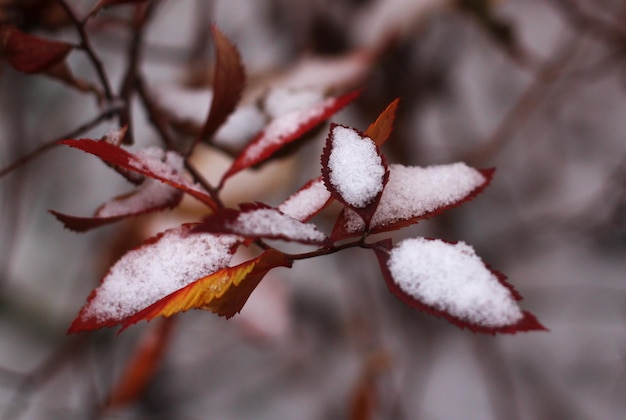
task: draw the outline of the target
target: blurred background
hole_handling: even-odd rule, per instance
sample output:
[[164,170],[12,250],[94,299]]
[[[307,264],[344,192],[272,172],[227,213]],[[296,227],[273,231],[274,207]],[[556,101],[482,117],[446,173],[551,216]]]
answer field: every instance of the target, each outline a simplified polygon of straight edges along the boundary
[[[249,78],[242,105],[255,106],[274,88],[313,89],[328,95],[363,87],[362,97],[330,120],[364,130],[395,97],[401,98],[395,129],[384,150],[389,162],[422,166],[463,161],[480,168],[497,167],[495,180],[483,194],[461,207],[391,235],[396,240],[420,235],[468,242],[486,262],[505,274],[524,297],[521,307],[534,313],[550,331],[503,336],[476,335],[404,306],[386,288],[375,259],[360,249],[295,263],[294,268],[273,270],[255,291],[241,314],[227,321],[207,312],[193,311],[176,317],[175,323],[142,322],[119,335],[106,331],[68,336],[64,333],[110,264],[129,247],[166,226],[201,217],[203,210],[186,201],[181,209],[79,234],[64,229],[47,210],[87,216],[104,201],[131,189],[126,182],[97,159],[69,149],[52,148],[0,178],[0,414],[6,419],[154,418],[161,419],[621,419],[626,411],[626,24],[626,5],[621,0],[308,0],[168,1],[156,1],[146,28],[140,68],[160,105],[191,131],[207,114],[213,59],[209,28],[212,21],[239,47]],[[0,169],[74,129],[101,112],[93,98],[43,76],[26,76],[0,61]],[[224,198],[230,203],[257,200],[277,205],[307,180],[319,174],[325,127],[303,149],[256,172],[239,174],[228,183]],[[124,74],[132,34],[125,23],[134,16],[134,4],[102,10],[86,28],[116,90]],[[56,0],[0,0],[0,21],[48,38],[77,42],[76,32]],[[130,403],[103,408],[136,350],[153,334],[165,335],[163,356],[150,382]],[[132,118],[135,148],[158,143],[158,136],[136,99]],[[208,178],[214,179],[230,160],[227,152],[206,149],[193,158]],[[89,81],[97,78],[85,54],[75,52],[68,57],[73,73]],[[80,136],[98,138],[119,126],[113,119],[94,126]],[[68,2],[80,17],[87,14],[94,2]],[[332,208],[315,221],[330,230]]]

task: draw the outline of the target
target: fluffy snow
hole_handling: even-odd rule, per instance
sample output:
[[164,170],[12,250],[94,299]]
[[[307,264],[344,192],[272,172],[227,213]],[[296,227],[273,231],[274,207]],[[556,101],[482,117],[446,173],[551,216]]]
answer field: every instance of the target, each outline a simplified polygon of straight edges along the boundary
[[451,244],[438,240],[429,240],[421,238],[403,240],[392,249],[387,265],[394,281],[402,290],[424,304],[470,323],[486,327],[498,327],[512,325],[521,319],[523,315],[510,291],[500,283],[495,275],[487,269],[472,247],[462,242]]
[[327,237],[312,224],[300,222],[274,209],[258,209],[253,211],[242,212],[234,222],[227,225],[234,233],[248,236],[283,237],[298,241],[313,242],[323,242]]
[[275,88],[270,91],[267,95],[264,102],[264,109],[270,117],[275,118],[293,111],[297,111],[309,108],[320,102],[324,99],[322,90],[313,89],[297,89]]
[[[452,204],[461,200],[486,181],[485,177],[477,170],[461,162],[452,164],[423,167],[408,167],[397,164],[390,165],[390,175],[375,213],[369,226],[374,227],[384,226],[398,221],[410,219]],[[350,233],[364,228],[363,220],[355,213],[350,211],[346,215],[346,228]]]
[[332,130],[331,137],[332,144],[328,164],[330,182],[345,201],[351,206],[361,208],[370,203],[383,188],[383,179],[385,171],[381,158],[377,152],[374,142],[368,137],[362,138],[358,132],[352,129],[336,125]]
[[[151,209],[162,207],[177,200],[178,196],[181,192],[175,188],[155,179],[146,177],[140,187],[133,193],[106,203],[97,210],[96,217],[113,217],[130,214],[136,214]],[[180,178],[183,182],[187,183],[179,174],[183,169],[183,157],[174,152],[167,152],[157,147],[150,147],[141,151],[136,155],[144,167],[150,167],[154,173],[171,178],[172,174],[176,174],[176,179]],[[165,162],[161,161],[165,158]]]
[[142,184],[135,192],[108,202],[99,208],[95,216],[103,218],[142,213],[142,212],[163,207],[178,200],[179,196],[183,192],[155,179],[146,178]]
[[301,127],[310,121],[320,117],[337,102],[335,98],[329,98],[305,109],[297,109],[286,113],[272,120],[265,128],[262,135],[249,147],[244,151],[244,157],[245,163],[254,162],[265,152],[285,142],[285,140],[296,134]]
[[230,235],[216,235],[204,233],[189,234],[190,225],[167,230],[157,241],[126,253],[111,269],[96,292],[95,296],[87,306],[85,317],[94,317],[99,320],[120,320],[136,313],[173,292],[228,265],[232,256],[231,249],[241,238]]
[[330,198],[330,193],[324,184],[322,179],[318,179],[292,195],[278,207],[281,212],[299,221],[304,221],[308,219],[320,209],[321,209]]

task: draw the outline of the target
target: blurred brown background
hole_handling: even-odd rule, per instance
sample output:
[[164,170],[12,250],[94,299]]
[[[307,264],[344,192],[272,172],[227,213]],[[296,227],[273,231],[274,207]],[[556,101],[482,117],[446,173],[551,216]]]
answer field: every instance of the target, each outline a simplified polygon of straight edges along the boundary
[[[402,97],[394,134],[384,150],[390,162],[421,166],[463,160],[477,167],[497,167],[494,183],[477,199],[434,219],[394,234],[394,239],[419,235],[467,241],[488,264],[505,273],[525,298],[520,305],[535,314],[551,331],[497,337],[476,335],[406,307],[388,293],[375,260],[359,249],[297,263],[292,270],[275,270],[255,292],[241,315],[227,321],[207,312],[192,312],[179,316],[163,362],[147,390],[135,404],[103,412],[100,407],[140,339],[158,323],[140,323],[117,337],[112,330],[66,337],[65,331],[113,257],[138,236],[198,211],[142,219],[80,235],[65,230],[46,210],[50,208],[85,216],[110,197],[128,190],[125,182],[96,159],[64,149],[54,149],[0,179],[0,411],[6,418],[305,419],[621,419],[626,411],[626,97],[626,5],[621,0],[456,0],[288,0],[170,1],[161,1],[147,29],[142,69],[154,90],[174,86],[198,87],[210,80],[209,23],[215,21],[240,49],[249,77],[249,90],[270,86],[306,59],[326,60],[335,89],[364,86],[362,97],[331,120],[364,129],[393,98]],[[43,77],[25,76],[2,64],[0,68],[0,168],[98,113],[94,100]],[[256,198],[275,205],[318,171],[324,129],[312,143],[262,176]],[[55,21],[53,1],[21,1],[0,0],[0,19],[16,19],[24,29],[57,39],[76,41],[75,30]],[[92,25],[93,41],[116,87],[121,79],[129,33],[108,25]],[[138,146],[154,143],[157,137],[138,105],[134,117],[134,135]],[[72,53],[69,60],[75,73],[92,80],[93,72],[82,54]],[[131,5],[101,12],[102,16],[130,17]],[[95,127],[88,135],[97,139],[116,125],[112,122]],[[250,200],[233,178],[232,201]],[[367,64],[349,59],[357,51],[368,56]],[[79,1],[71,2],[82,14],[90,9]],[[317,69],[303,84],[323,78]],[[210,174],[214,167],[210,156],[204,169]]]

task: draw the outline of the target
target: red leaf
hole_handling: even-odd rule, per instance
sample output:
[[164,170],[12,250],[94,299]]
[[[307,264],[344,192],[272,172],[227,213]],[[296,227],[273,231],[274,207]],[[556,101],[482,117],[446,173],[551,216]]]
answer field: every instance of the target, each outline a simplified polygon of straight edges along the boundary
[[79,140],[69,139],[58,142],[94,155],[100,158],[107,163],[118,166],[124,169],[139,173],[170,185],[187,193],[205,204],[215,210],[217,206],[209,194],[204,191],[198,186],[193,184],[165,163],[157,159],[149,159],[131,154],[122,148],[102,141],[98,141],[90,139],[81,139]]
[[489,268],[477,257],[472,248],[463,243],[449,243],[439,240],[417,238],[404,240],[392,249],[388,242],[374,248],[385,280],[391,292],[407,305],[435,316],[444,318],[457,326],[481,333],[504,333],[513,334],[518,332],[536,330],[547,330],[531,313],[519,310],[516,301],[522,300],[520,294],[507,282],[504,275]]
[[246,79],[245,72],[239,52],[235,46],[223,35],[216,25],[212,25],[212,33],[216,51],[216,59],[215,74],[213,82],[213,87],[214,93],[209,113],[201,134],[201,140],[206,142],[210,140],[220,126],[226,121],[228,117],[235,109],[241,97],[242,92],[244,88]]
[[322,167],[322,175],[325,185],[333,197],[358,214],[364,222],[365,226],[368,226],[380,200],[389,177],[389,171],[384,157],[374,142],[363,134],[354,129],[334,124],[331,125],[321,159]]
[[241,171],[264,161],[286,145],[296,140],[354,100],[359,96],[360,90],[337,97],[329,98],[308,109],[292,111],[275,119],[267,125],[265,129],[245,147],[222,178],[220,186],[231,176]]
[[174,208],[180,203],[183,197],[183,191],[171,187],[148,177],[138,189],[128,194],[120,196],[101,206],[96,211],[94,217],[79,217],[67,215],[56,211],[50,211],[57,219],[63,223],[65,227],[73,231],[82,232],[101,226],[119,221],[128,217],[137,216],[157,211]]
[[301,222],[282,213],[277,209],[259,203],[239,205],[243,210],[227,209],[220,209],[210,216],[203,220],[196,230],[198,232],[205,232],[237,235],[254,240],[258,238],[279,239],[309,244],[325,244],[329,239],[312,224]]
[[292,262],[281,252],[274,250],[268,250],[256,258],[233,267],[226,268],[198,280],[158,301],[136,314],[121,321],[122,330],[135,323],[142,320],[149,321],[159,316],[169,317],[178,313],[187,311],[191,309],[202,309],[211,311],[228,319],[240,311],[251,294],[266,274],[272,269],[278,267],[291,267]]
[[52,68],[61,63],[71,51],[73,48],[72,44],[58,41],[53,41],[27,34],[15,28],[9,28],[6,37],[5,53],[7,61],[18,71],[28,74],[34,74],[43,72]]
[[319,177],[308,182],[281,204],[278,208],[279,211],[297,220],[304,222],[308,221],[327,206],[332,200],[330,193],[324,184],[322,177]]
[[164,232],[146,241],[140,246],[128,252],[113,265],[102,281],[100,286],[91,293],[86,303],[69,329],[69,333],[91,330],[123,324],[127,326],[135,322],[126,321],[163,298],[191,284],[199,278],[203,278],[219,271],[228,265],[237,247],[241,242],[241,238],[232,236],[201,233],[191,233],[197,224],[187,224]]
[[[476,170],[461,163],[447,165],[440,165],[423,168],[417,167],[406,167],[395,164],[390,165],[390,176],[377,208],[372,218],[368,231],[372,233],[386,232],[406,227],[460,205],[472,199],[482,192],[491,183],[495,169]],[[337,239],[360,235],[363,231],[364,224],[357,215],[346,209],[336,221],[331,238]]]
[[365,136],[370,137],[378,147],[382,146],[387,140],[392,132],[398,106],[400,99],[398,97],[387,106],[387,107],[378,117],[375,122],[371,124],[365,132]]
[[119,381],[112,391],[107,401],[107,407],[118,407],[135,401],[144,393],[146,388],[154,376],[160,364],[165,353],[166,348],[169,343],[173,324],[173,319],[167,319],[157,324],[144,335],[138,345],[132,357],[126,366]]

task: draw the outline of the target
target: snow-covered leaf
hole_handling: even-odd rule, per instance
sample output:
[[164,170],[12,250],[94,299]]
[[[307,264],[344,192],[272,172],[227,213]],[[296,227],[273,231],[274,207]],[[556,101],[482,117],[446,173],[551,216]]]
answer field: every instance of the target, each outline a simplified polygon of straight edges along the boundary
[[308,182],[281,204],[278,208],[279,211],[293,218],[302,222],[308,221],[329,204],[332,196],[324,184],[322,177],[319,177]]
[[387,140],[393,130],[393,127],[399,102],[399,98],[394,99],[378,117],[375,122],[371,124],[365,132],[365,136],[371,138],[378,147],[382,146]]
[[[155,179],[146,177],[137,189],[129,193],[115,198],[99,207],[96,211],[94,217],[76,217],[53,211],[49,211],[70,230],[81,232],[104,225],[116,222],[125,218],[162,210],[174,208],[180,203],[183,197],[183,191]],[[165,163],[171,166],[173,170],[182,172],[183,168],[180,156],[173,152],[167,152],[157,148],[150,148],[156,151],[157,155],[153,152],[138,154],[138,156],[149,156],[153,158],[158,158],[159,154],[164,155]]]
[[237,235],[251,239],[263,238],[270,239],[279,239],[310,244],[322,244],[328,241],[327,236],[318,230],[314,224],[302,222],[282,213],[277,209],[258,203],[240,205],[241,210],[229,209],[221,209],[204,219],[196,230],[200,232],[206,232]]
[[389,175],[386,162],[375,143],[368,137],[354,129],[332,123],[322,156],[322,175],[326,186],[333,197],[343,203],[358,214],[365,224],[368,224],[377,206]]
[[490,333],[513,333],[524,331],[545,329],[533,315],[520,309],[517,302],[521,297],[505,279],[503,275],[489,269],[475,253],[473,248],[462,242],[454,244],[435,239],[413,238],[402,241],[390,250],[376,249],[383,274],[390,290],[404,302],[413,307],[439,317],[443,317],[455,325],[477,332]]
[[241,238],[230,235],[216,235],[204,233],[191,233],[196,224],[187,224],[166,231],[146,241],[143,245],[128,252],[112,266],[99,287],[92,292],[88,301],[70,327],[69,332],[76,332],[114,326],[119,324],[130,325],[126,320],[168,295],[227,266]]
[[[490,169],[486,170],[477,170],[466,165],[462,161],[458,163],[425,167],[408,167],[397,164],[389,164],[390,175],[377,208],[371,220],[369,228],[370,232],[379,232],[393,230],[416,223],[420,220],[431,217],[441,212],[457,206],[479,194],[490,183],[494,171]],[[338,220],[332,236],[337,237],[361,232],[364,228],[364,224],[360,217],[348,208]]]
[[126,170],[132,171],[160,181],[189,194],[213,209],[217,208],[215,203],[208,193],[203,190],[199,185],[194,184],[185,178],[175,167],[158,158],[144,154],[145,155],[135,155],[130,153],[124,149],[102,141],[98,141],[91,139],[81,139],[79,140],[69,139],[58,142],[94,155],[100,158],[105,162],[122,168]]
[[28,74],[34,74],[44,72],[51,69],[64,61],[73,48],[73,45],[63,42],[50,40],[25,33],[16,28],[9,28],[4,37],[5,38],[4,53],[9,64],[19,71]]
[[292,262],[281,252],[272,249],[265,252],[258,257],[233,267],[227,267],[200,279],[165,297],[137,313],[125,319],[122,323],[122,330],[135,323],[142,320],[150,321],[158,316],[169,317],[178,313],[194,309],[208,310],[226,318],[230,318],[240,311],[254,290],[270,269],[278,267],[291,267]]
[[266,160],[289,143],[293,142],[340,110],[349,103],[356,99],[360,92],[356,91],[340,96],[326,99],[308,108],[295,110],[282,115],[272,120],[259,135],[252,140],[241,152],[228,170],[223,176],[219,185],[223,185],[228,178],[241,171]]
[[212,25],[212,34],[216,52],[216,60],[215,73],[213,83],[213,89],[214,93],[209,113],[201,133],[201,140],[205,141],[209,141],[220,126],[226,121],[228,117],[235,109],[240,99],[245,84],[246,78],[244,69],[239,52],[237,49],[217,27],[218,26]]

